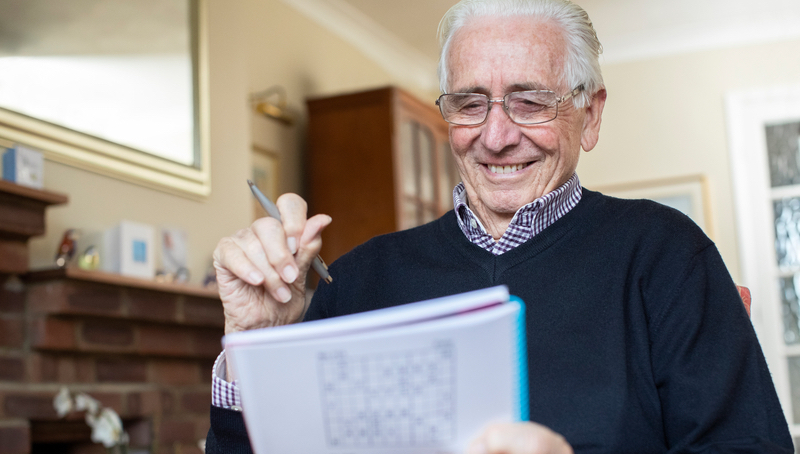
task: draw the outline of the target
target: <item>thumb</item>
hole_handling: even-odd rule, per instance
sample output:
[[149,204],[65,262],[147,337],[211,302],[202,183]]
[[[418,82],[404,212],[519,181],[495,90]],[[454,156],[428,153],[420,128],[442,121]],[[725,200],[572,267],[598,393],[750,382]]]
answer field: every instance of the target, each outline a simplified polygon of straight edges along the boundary
[[311,260],[318,255],[322,245],[321,233],[332,221],[331,216],[320,214],[309,218],[306,222],[304,230],[301,236],[298,251],[296,257],[298,264],[306,268],[310,265]]
[[503,423],[490,425],[484,431],[469,447],[468,454],[494,454],[498,453],[509,454],[573,454],[572,449],[562,436],[541,425],[529,422],[523,423]]

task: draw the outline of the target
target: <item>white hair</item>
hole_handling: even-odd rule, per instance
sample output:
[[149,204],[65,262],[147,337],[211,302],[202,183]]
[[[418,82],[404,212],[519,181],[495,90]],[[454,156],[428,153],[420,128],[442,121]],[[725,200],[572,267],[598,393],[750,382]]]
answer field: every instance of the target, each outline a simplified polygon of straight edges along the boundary
[[583,84],[583,91],[572,100],[576,108],[583,107],[594,93],[604,86],[599,62],[599,58],[602,48],[588,14],[579,6],[567,0],[462,0],[451,8],[441,20],[438,32],[441,50],[438,71],[441,92],[448,92],[448,73],[447,60],[452,38],[459,29],[472,19],[491,16],[498,17],[530,17],[534,19],[551,22],[559,26],[563,32],[567,44],[565,64],[560,81],[571,90]]

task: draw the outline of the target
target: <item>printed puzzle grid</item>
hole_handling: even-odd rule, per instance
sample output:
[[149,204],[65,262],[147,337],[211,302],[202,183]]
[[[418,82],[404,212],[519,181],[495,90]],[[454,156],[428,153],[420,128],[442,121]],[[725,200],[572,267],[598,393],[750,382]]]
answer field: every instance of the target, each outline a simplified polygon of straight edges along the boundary
[[328,446],[344,448],[391,447],[437,445],[453,440],[455,426],[454,347],[450,342],[440,341],[428,348],[377,354],[349,355],[342,351],[319,353],[318,360],[324,417]]

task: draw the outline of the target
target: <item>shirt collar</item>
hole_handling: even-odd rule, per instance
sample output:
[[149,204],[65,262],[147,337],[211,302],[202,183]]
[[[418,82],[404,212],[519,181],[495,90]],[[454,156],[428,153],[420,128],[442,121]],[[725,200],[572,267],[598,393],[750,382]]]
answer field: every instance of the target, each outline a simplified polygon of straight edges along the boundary
[[555,190],[544,195],[518,209],[511,221],[507,230],[499,241],[494,241],[475,214],[469,207],[464,183],[460,183],[454,188],[453,195],[454,207],[459,226],[469,241],[497,255],[504,253],[527,241],[551,225],[577,205],[582,195],[582,190],[577,174],[573,173],[568,181]]

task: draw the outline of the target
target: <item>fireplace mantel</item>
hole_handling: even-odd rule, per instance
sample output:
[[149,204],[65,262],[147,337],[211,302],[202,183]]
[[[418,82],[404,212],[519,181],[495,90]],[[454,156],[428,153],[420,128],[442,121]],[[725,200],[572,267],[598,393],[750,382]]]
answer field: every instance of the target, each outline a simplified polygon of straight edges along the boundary
[[[198,444],[208,430],[212,364],[221,348],[224,320],[221,303],[215,291],[196,286],[164,283],[72,268],[29,271],[27,242],[30,237],[44,234],[44,211],[47,206],[67,203],[67,197],[53,192],[36,190],[0,181],[0,284],[0,333],[0,451],[4,454],[30,454],[34,446],[55,451],[80,453],[105,452],[102,447],[91,443],[81,415],[74,415],[64,420],[58,419],[52,401],[62,386],[73,392],[86,392],[120,414],[131,437],[132,452],[201,454]],[[47,445],[61,441],[66,445]]]
[[69,199],[65,195],[49,191],[31,188],[0,180],[0,273],[23,273],[28,271],[28,238],[45,234],[45,210],[48,206],[66,204]]

